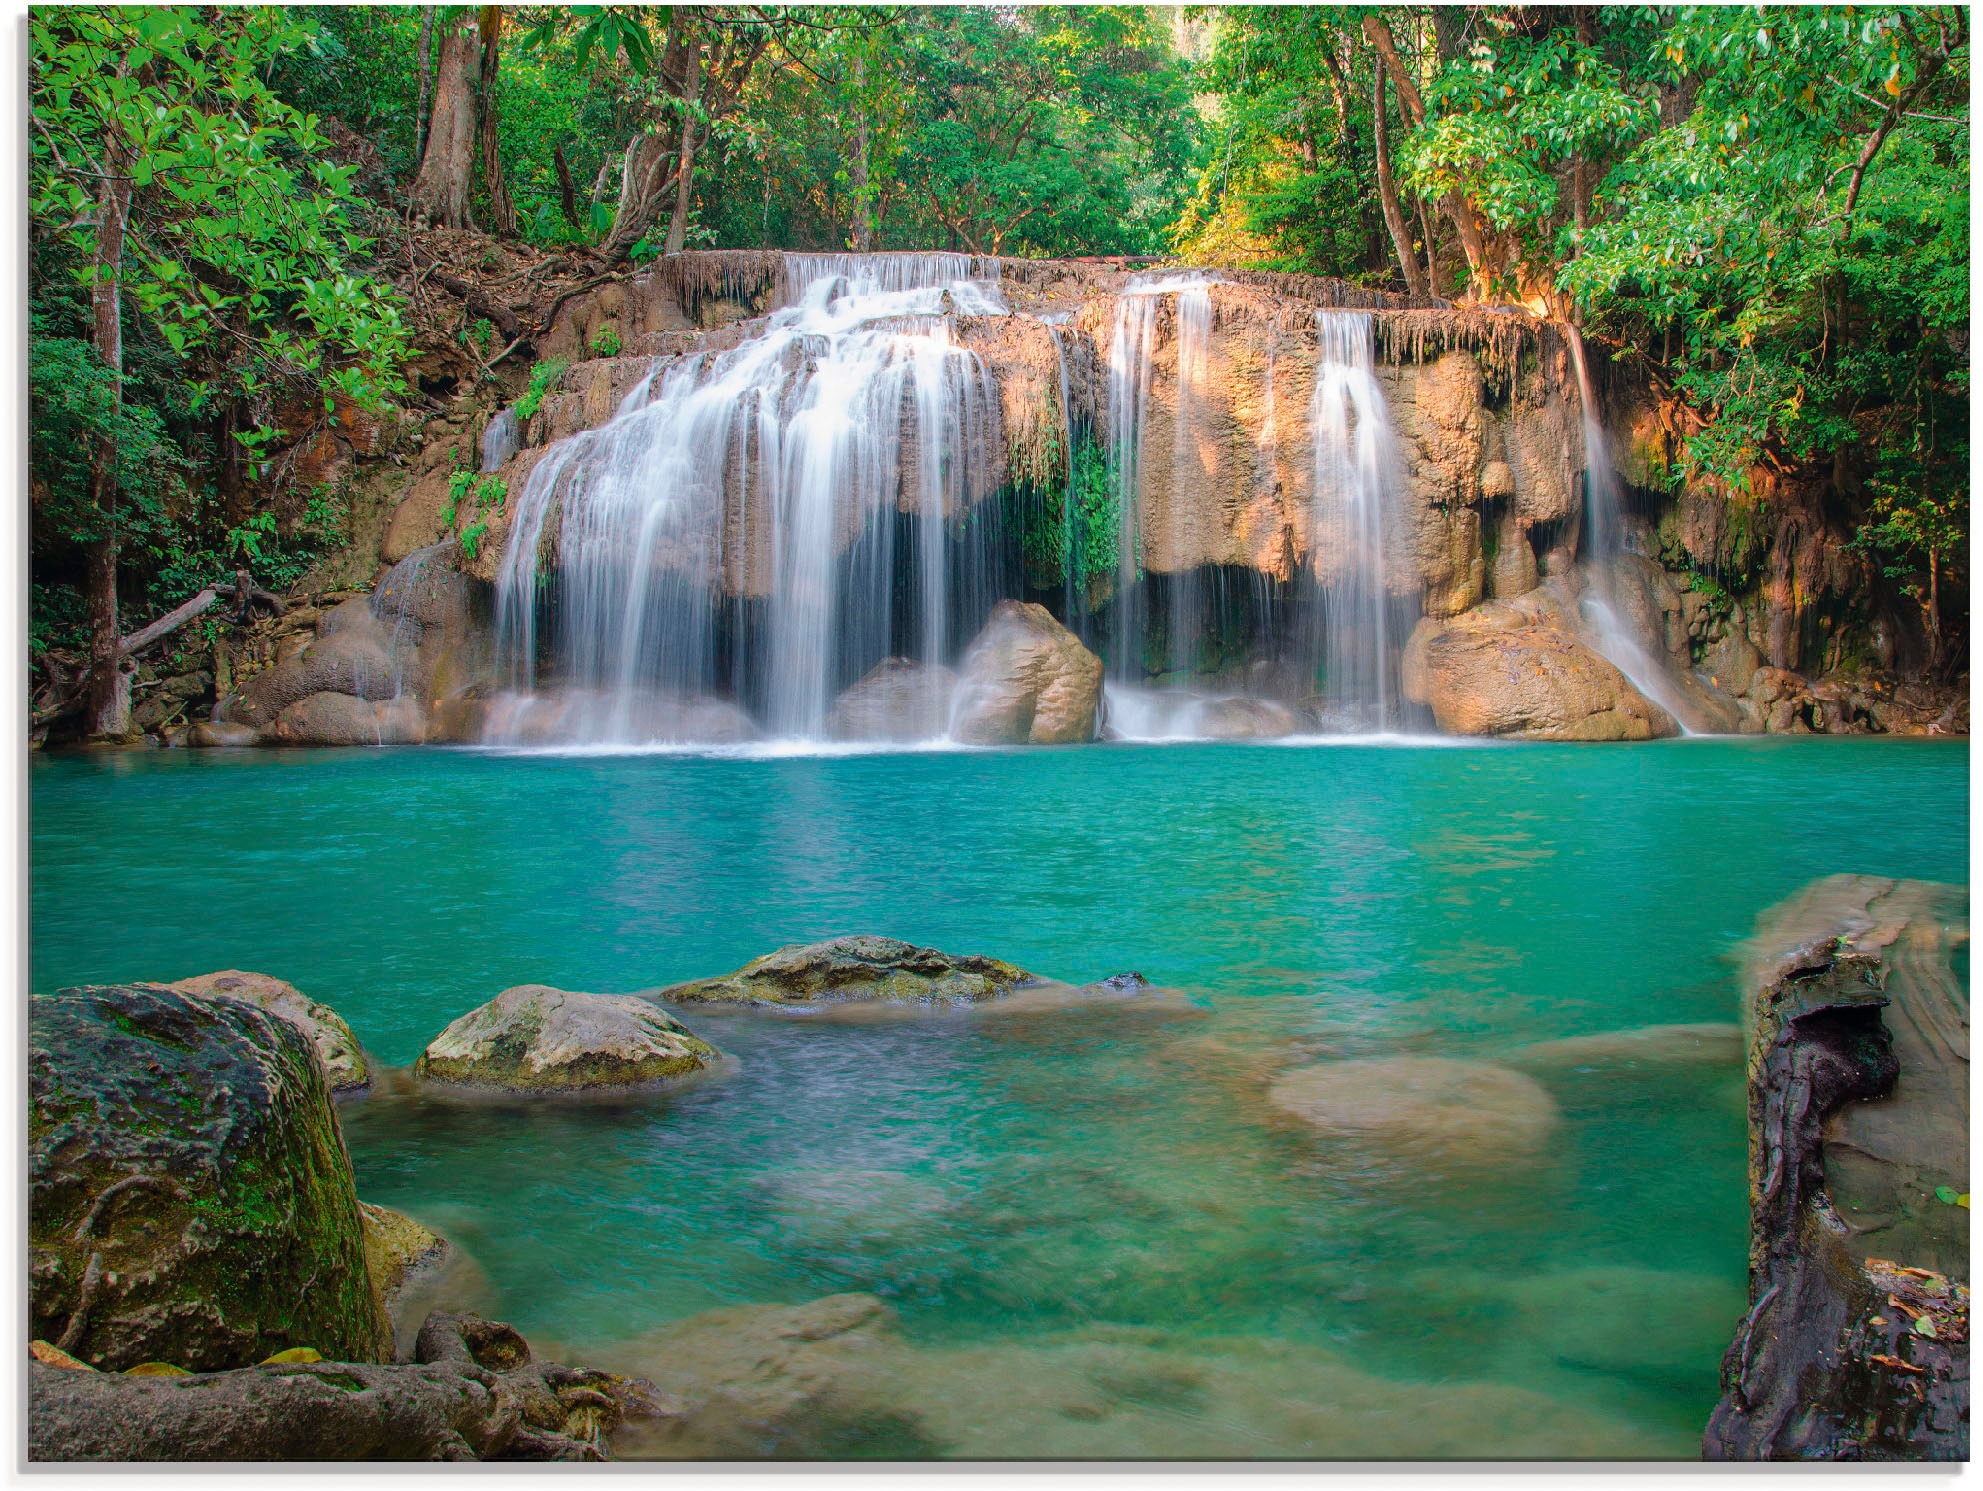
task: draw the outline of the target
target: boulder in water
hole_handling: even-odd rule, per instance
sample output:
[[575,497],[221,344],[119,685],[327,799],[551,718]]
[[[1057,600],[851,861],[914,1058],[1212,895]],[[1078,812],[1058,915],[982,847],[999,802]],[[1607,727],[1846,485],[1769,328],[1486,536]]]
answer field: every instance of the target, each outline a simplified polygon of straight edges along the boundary
[[1505,1059],[1511,1065],[1529,1070],[1622,1069],[1693,1067],[1741,1068],[1745,1042],[1740,1026],[1731,1023],[1667,1024],[1612,1031],[1533,1044],[1516,1050]]
[[1289,706],[1274,700],[1240,697],[1205,699],[1192,714],[1194,733],[1207,739],[1220,740],[1276,738],[1293,734],[1300,726],[1300,720]]
[[248,1365],[291,1347],[308,1346],[327,1356],[367,1362],[391,1355],[391,1332],[375,1310],[352,1175],[322,1064],[301,1028],[242,999],[197,997],[159,985],[76,988],[31,1000],[30,1159],[30,1333],[111,1372],[154,1360],[201,1372]]
[[[371,620],[368,603],[361,600],[346,603],[325,618],[325,628],[301,653],[254,676],[240,693],[222,702],[221,711],[226,722],[262,728],[270,726],[287,707],[317,693],[333,693],[370,701],[392,699],[399,691],[399,680],[381,634]],[[362,608],[357,615],[347,614],[352,606]]]
[[1104,670],[1101,661],[1040,604],[1002,599],[964,657],[952,725],[953,738],[963,742],[988,745],[1081,743],[1094,739]]
[[878,1002],[946,1007],[996,999],[1012,990],[1039,982],[1031,973],[996,959],[972,955],[955,956],[888,937],[857,935],[806,945],[791,945],[759,958],[728,975],[682,983],[656,991],[655,998],[682,1004],[732,1004],[807,1010],[854,1002]]
[[1441,730],[1449,734],[1568,741],[1645,740],[1678,734],[1679,726],[1667,712],[1646,699],[1619,670],[1570,631],[1541,623],[1498,601],[1449,620],[1426,619],[1416,628],[1405,650],[1402,687],[1407,698],[1430,707]]
[[370,1075],[361,1046],[346,1022],[332,1009],[302,993],[292,985],[268,975],[237,970],[226,970],[172,982],[169,987],[180,993],[201,997],[221,996],[242,999],[300,1028],[313,1044],[333,1091],[360,1091],[369,1085]]
[[516,986],[451,1023],[425,1049],[414,1065],[415,1076],[436,1083],[529,1092],[562,1092],[643,1086],[698,1073],[720,1060],[720,1053],[646,998],[572,992],[539,985]]
[[359,1204],[367,1268],[382,1311],[390,1318],[394,1299],[415,1272],[442,1262],[450,1252],[449,1242],[404,1213],[361,1200]]
[[957,675],[948,668],[890,657],[877,665],[838,698],[826,721],[827,734],[837,740],[912,743],[948,735]]
[[326,691],[309,695],[286,706],[264,733],[265,740],[286,745],[372,746],[420,744],[426,736],[425,714],[416,699],[392,698],[375,702],[343,693]]
[[1457,1156],[1508,1157],[1536,1152],[1546,1146],[1561,1119],[1555,1102],[1532,1077],[1499,1065],[1437,1058],[1395,1057],[1333,1062],[1297,1070],[1277,1080],[1269,1093],[1271,1103],[1328,1136],[1389,1147],[1423,1148]]
[[259,743],[260,733],[254,726],[201,721],[189,726],[181,740],[185,746],[197,748],[237,748],[254,746]]

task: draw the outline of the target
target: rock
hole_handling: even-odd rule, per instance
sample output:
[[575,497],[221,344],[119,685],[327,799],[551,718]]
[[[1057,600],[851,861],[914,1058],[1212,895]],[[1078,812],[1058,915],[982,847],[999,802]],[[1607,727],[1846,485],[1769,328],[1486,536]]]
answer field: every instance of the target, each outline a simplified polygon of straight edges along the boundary
[[1042,980],[981,1007],[989,1014],[1012,1015],[1043,1012],[1080,1011],[1097,1012],[1113,1018],[1123,1015],[1200,1016],[1208,1012],[1183,991],[1155,986],[1137,972],[1125,972],[1082,986]]
[[1953,1195],[1968,1189],[1967,989],[1952,963],[1967,943],[1967,888],[1842,875],[1818,881],[1766,916],[1745,960],[1744,1004],[1749,1030],[1750,1305],[1723,1360],[1723,1396],[1710,1417],[1702,1450],[1709,1460],[1960,1460],[1968,1458],[1968,1212],[1934,1193],[1938,1182]]
[[1703,653],[1700,668],[1718,688],[1731,695],[1744,695],[1749,693],[1763,662],[1761,654],[1747,636],[1731,625]]
[[826,721],[827,735],[840,740],[912,742],[944,737],[949,733],[951,709],[958,676],[948,668],[917,663],[905,658],[890,658],[877,665],[838,698]]
[[244,1365],[296,1344],[359,1362],[390,1355],[390,1334],[375,1311],[351,1172],[321,1060],[300,1028],[241,999],[192,997],[160,985],[70,989],[31,1000],[30,1188],[31,1332],[109,1371],[156,1359],[202,1371]]
[[791,945],[759,958],[726,976],[680,983],[655,992],[655,998],[682,1004],[726,1003],[805,1010],[852,1002],[880,1002],[947,1007],[996,999],[1014,989],[1039,982],[1031,973],[995,959],[974,955],[954,956],[887,937],[856,935],[808,945]]
[[1387,1146],[1428,1149],[1455,1156],[1512,1157],[1541,1151],[1560,1123],[1556,1104],[1533,1078],[1507,1068],[1484,1063],[1420,1057],[1397,1057],[1333,1062],[1298,1070],[1274,1082],[1269,1101],[1326,1136]]
[[1744,1313],[1745,1301],[1740,1284],[1723,1278],[1625,1267],[1595,1266],[1522,1279],[1506,1289],[1522,1331],[1568,1366],[1608,1372],[1635,1372],[1674,1376],[1688,1374],[1713,1375],[1727,1339]]
[[470,1317],[435,1315],[421,1331],[418,1361],[396,1364],[290,1360],[225,1371],[148,1378],[70,1371],[38,1361],[32,1365],[28,1455],[32,1461],[323,1461],[602,1460],[610,1457],[605,1436],[625,1420],[660,1408],[648,1385],[599,1371],[531,1361],[521,1338],[507,1326]]
[[1192,712],[1191,720],[1196,734],[1206,739],[1221,740],[1277,738],[1295,733],[1301,724],[1294,711],[1286,705],[1274,700],[1238,697],[1206,699]]
[[426,733],[424,713],[416,700],[400,698],[374,702],[342,693],[319,692],[286,706],[266,732],[266,739],[286,745],[379,746],[421,743]]
[[254,746],[259,742],[260,733],[254,726],[222,723],[197,722],[190,727],[183,739],[186,746],[200,748],[236,748]]
[[720,1053],[645,998],[571,992],[539,985],[513,987],[448,1025],[425,1049],[414,1065],[415,1076],[433,1082],[532,1092],[550,1092],[642,1086],[703,1071],[720,1059]]
[[1094,738],[1104,669],[1102,663],[1040,605],[1002,599],[964,656],[952,723],[952,736],[973,745],[1083,743]]
[[751,717],[731,701],[706,697],[685,699],[651,695],[624,703],[607,694],[572,690],[533,694],[505,693],[447,710],[451,732],[479,723],[479,738],[512,746],[532,747],[611,738],[630,744],[734,744],[756,739],[760,732]]
[[296,1026],[308,1036],[322,1063],[333,1092],[362,1090],[370,1084],[370,1073],[361,1047],[347,1023],[329,1007],[306,996],[290,984],[264,974],[229,970],[179,980],[166,986],[178,992],[203,998],[220,995],[244,1000]]
[[1679,727],[1669,714],[1643,697],[1618,670],[1568,630],[1536,623],[1499,601],[1446,622],[1423,620],[1406,646],[1402,686],[1407,699],[1429,706],[1440,729],[1448,734],[1581,741],[1644,740],[1677,734]]
[[1661,1025],[1606,1032],[1533,1044],[1508,1054],[1506,1063],[1527,1070],[1572,1070],[1581,1068],[1714,1067],[1738,1068],[1742,1063],[1744,1043],[1741,1027],[1731,1023]]
[[361,1200],[359,1204],[366,1264],[382,1314],[392,1319],[394,1300],[414,1273],[443,1262],[451,1248],[446,1240],[405,1214]]
[[1517,514],[1511,511],[1502,515],[1497,527],[1496,548],[1490,582],[1491,593],[1498,599],[1510,599],[1527,594],[1537,586],[1540,576],[1535,554],[1525,525]]
[[263,728],[272,724],[287,707],[314,694],[329,692],[371,701],[391,699],[399,692],[399,681],[380,637],[368,626],[352,625],[348,618],[339,629],[321,636],[301,655],[256,674],[241,692],[223,707],[227,722]]

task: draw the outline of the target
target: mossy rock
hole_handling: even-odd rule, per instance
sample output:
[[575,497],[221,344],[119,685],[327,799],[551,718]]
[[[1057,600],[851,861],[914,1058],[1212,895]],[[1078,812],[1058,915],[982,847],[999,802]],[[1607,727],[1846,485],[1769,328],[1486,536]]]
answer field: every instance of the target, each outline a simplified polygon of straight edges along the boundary
[[807,945],[791,945],[757,959],[724,976],[681,983],[656,991],[655,998],[682,1004],[741,1004],[802,1009],[851,1002],[882,1002],[939,1006],[980,1003],[1041,981],[1021,968],[986,956],[950,954],[886,937],[859,934]]
[[451,1251],[449,1242],[406,1214],[360,1200],[364,1253],[380,1311],[391,1320],[393,1299],[414,1272],[441,1261]]
[[365,1090],[371,1077],[362,1048],[348,1024],[332,1008],[307,996],[290,984],[269,975],[238,970],[225,970],[173,982],[170,989],[204,998],[219,995],[243,999],[298,1026],[309,1036],[323,1064],[333,1091]]
[[722,1060],[721,1053],[651,1001],[637,996],[608,996],[527,985],[513,988],[451,1023],[429,1044],[415,1063],[415,1075],[428,1082],[524,1092],[563,1092],[644,1086],[693,1075]]
[[300,1028],[237,998],[200,998],[154,984],[71,989],[31,1000],[30,1147],[30,1332],[107,1371],[159,1360],[200,1372],[242,1367],[299,1344],[355,1362],[390,1359],[392,1337],[374,1307],[350,1165],[322,1064]]

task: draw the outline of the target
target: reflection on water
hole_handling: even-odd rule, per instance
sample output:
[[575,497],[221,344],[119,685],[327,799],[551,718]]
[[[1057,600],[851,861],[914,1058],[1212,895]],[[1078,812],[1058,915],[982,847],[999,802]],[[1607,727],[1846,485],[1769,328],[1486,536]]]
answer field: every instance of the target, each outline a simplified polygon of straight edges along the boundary
[[[665,757],[545,760],[431,752],[41,762],[35,771],[35,987],[250,966],[289,978],[341,1010],[377,1057],[401,1064],[455,1014],[520,981],[615,992],[724,970],[780,943],[866,929],[998,956],[1077,984],[1132,968],[1190,1000],[852,1024],[705,1016],[698,1027],[740,1060],[735,1073],[665,1098],[578,1106],[437,1102],[388,1093],[343,1110],[362,1194],[436,1224],[470,1259],[457,1288],[549,1352],[644,1371],[682,1398],[683,1413],[621,1446],[657,1455],[1312,1456],[1693,1455],[1744,1280],[1741,1072],[1715,1031],[1660,1045],[1589,1043],[1525,1057],[1528,1044],[1648,1025],[1719,1025],[1736,1017],[1729,956],[1763,908],[1814,876],[1845,869],[1966,880],[1963,747],[1826,740],[1510,750],[1186,747],[749,761]],[[1277,1078],[1316,1063],[1401,1057],[1504,1062],[1530,1072],[1560,1115],[1541,1151],[1516,1155],[1329,1139],[1268,1099]]]

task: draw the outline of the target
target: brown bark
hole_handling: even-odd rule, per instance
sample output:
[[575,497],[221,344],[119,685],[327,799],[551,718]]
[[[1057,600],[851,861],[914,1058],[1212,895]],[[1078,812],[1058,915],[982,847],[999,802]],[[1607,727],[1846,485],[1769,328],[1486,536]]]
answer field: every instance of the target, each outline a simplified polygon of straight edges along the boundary
[[[84,695],[84,729],[91,736],[122,735],[129,730],[130,680],[124,669],[119,629],[117,575],[119,554],[117,449],[108,432],[98,435],[91,453],[90,493],[99,532],[87,551],[85,588],[91,635],[89,670]],[[121,402],[122,363],[121,268],[132,188],[133,153],[120,127],[113,127],[106,139],[104,180],[99,185],[97,239],[91,295],[93,347],[111,373],[112,401]]]
[[481,43],[480,92],[480,141],[484,179],[490,205],[491,229],[497,236],[514,237],[517,231],[514,207],[508,192],[500,153],[498,88],[500,71],[500,39],[503,20],[503,7],[494,5],[481,7],[479,23]]
[[443,35],[433,109],[425,150],[411,193],[413,215],[434,225],[458,228],[474,228],[470,204],[477,132],[477,108],[473,81],[480,64],[481,35],[476,13],[468,10]]
[[636,137],[629,145],[622,164],[620,195],[613,226],[597,250],[608,265],[623,259],[632,246],[643,238],[658,217],[666,194],[677,178],[668,168],[676,153],[659,133],[647,133]]
[[1414,296],[1427,295],[1428,287],[1412,246],[1409,227],[1400,202],[1393,172],[1388,139],[1386,67],[1380,58],[1374,68],[1373,113],[1373,131],[1379,189],[1383,215],[1407,289]]
[[577,205],[576,188],[566,156],[560,144],[553,147],[553,161],[559,188],[561,214],[571,226],[578,227],[581,221]]

